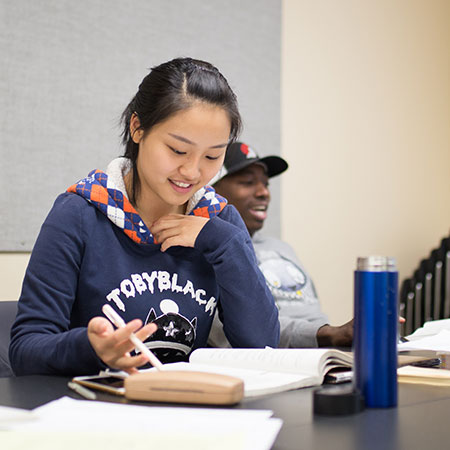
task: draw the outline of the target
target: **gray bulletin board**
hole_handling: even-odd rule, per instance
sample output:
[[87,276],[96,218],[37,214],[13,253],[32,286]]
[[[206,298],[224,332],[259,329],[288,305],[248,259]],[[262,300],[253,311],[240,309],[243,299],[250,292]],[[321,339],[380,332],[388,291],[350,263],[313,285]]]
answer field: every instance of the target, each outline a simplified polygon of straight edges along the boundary
[[[0,0],[0,217],[0,251],[31,251],[41,226],[57,195],[95,168],[104,169],[109,161],[123,153],[120,143],[119,117],[150,67],[179,56],[190,56],[212,62],[224,74],[237,95],[244,122],[244,131],[241,137],[262,155],[279,153],[280,131],[280,56],[281,0]],[[273,198],[269,220],[265,227],[266,233],[279,234],[279,179],[271,183]]]

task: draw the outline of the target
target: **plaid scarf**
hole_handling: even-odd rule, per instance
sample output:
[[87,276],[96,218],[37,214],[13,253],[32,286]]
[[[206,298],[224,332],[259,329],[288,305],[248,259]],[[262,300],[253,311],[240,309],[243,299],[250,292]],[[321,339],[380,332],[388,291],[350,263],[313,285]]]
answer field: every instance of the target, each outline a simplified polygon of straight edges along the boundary
[[[153,236],[137,212],[128,199],[114,184],[108,177],[106,173],[97,169],[90,172],[88,176],[68,188],[66,192],[71,192],[81,196],[95,206],[113,222],[117,226],[122,229],[126,235],[139,244],[155,244]],[[209,218],[214,217],[220,213],[227,204],[227,200],[216,193],[214,189],[209,186],[205,186],[203,195],[189,214]]]

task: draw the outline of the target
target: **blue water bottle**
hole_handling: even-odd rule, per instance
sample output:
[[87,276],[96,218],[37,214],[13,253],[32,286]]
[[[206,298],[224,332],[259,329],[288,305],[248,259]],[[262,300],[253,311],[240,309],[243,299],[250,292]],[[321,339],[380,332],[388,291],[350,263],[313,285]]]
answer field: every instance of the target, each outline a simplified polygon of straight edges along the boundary
[[357,268],[354,275],[354,306],[355,318],[354,341],[354,368],[356,388],[363,394],[366,407],[393,407],[397,405],[397,343],[398,315],[397,308],[398,274],[395,259],[389,257],[375,256],[357,258]]

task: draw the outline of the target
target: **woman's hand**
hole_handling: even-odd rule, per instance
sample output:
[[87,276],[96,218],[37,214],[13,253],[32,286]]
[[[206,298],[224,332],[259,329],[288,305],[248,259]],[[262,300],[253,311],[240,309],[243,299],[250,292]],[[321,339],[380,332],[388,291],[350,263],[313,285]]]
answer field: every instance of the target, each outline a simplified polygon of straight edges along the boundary
[[156,240],[161,246],[161,251],[165,251],[172,246],[194,247],[198,235],[209,219],[203,217],[182,215],[180,214],[170,214],[162,217],[153,223],[150,230]]
[[112,325],[105,317],[93,317],[89,322],[87,331],[89,340],[96,353],[103,362],[109,367],[120,370],[124,370],[130,374],[137,372],[137,368],[148,362],[148,357],[142,353],[131,357],[130,353],[135,347],[133,343],[129,340],[131,333],[135,333],[138,338],[144,341],[153,333],[157,330],[157,325],[153,323],[148,324],[143,327],[141,319],[136,319],[129,322],[125,327],[114,330]]

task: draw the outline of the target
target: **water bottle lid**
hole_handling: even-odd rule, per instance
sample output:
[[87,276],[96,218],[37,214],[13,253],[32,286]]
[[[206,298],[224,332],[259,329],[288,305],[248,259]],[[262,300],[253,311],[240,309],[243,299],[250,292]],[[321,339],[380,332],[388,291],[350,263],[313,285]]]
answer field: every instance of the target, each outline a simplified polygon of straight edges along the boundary
[[357,270],[364,271],[396,271],[397,266],[396,263],[396,259],[392,257],[380,256],[370,256],[366,257],[357,257]]
[[315,390],[313,394],[313,408],[314,414],[323,415],[348,415],[358,413],[364,410],[365,407],[364,398],[358,390],[353,388],[352,384],[348,384],[343,386],[335,386],[327,385]]

